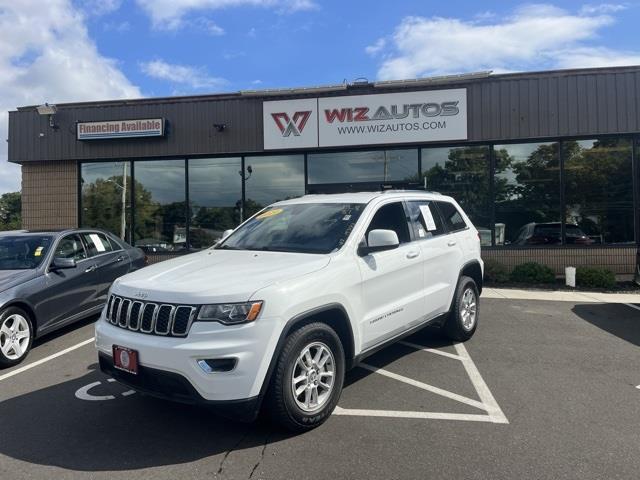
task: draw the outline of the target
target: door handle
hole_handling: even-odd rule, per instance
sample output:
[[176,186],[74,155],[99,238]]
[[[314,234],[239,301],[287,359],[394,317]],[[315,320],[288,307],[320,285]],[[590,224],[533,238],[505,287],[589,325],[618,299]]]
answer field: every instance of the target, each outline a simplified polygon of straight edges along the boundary
[[417,251],[413,251],[406,254],[406,258],[411,259],[418,257],[420,254],[421,253]]
[[446,244],[450,247],[455,246],[457,242],[452,240],[453,241],[450,241]]
[[116,262],[120,262],[124,260],[124,256],[119,256],[118,258],[117,256]]
[[97,269],[97,265],[94,264],[85,269],[85,273],[89,273],[95,271]]

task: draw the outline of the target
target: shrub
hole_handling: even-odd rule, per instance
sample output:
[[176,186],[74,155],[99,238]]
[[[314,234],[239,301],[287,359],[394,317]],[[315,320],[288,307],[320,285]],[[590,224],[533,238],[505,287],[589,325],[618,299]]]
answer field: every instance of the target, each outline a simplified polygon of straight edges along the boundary
[[518,283],[531,283],[535,284],[546,283],[555,283],[555,275],[552,269],[547,266],[534,262],[528,262],[515,267],[511,273],[510,277],[511,281]]
[[484,264],[484,278],[487,282],[498,283],[505,283],[509,281],[509,275],[507,267],[500,263],[494,260],[486,260]]
[[576,286],[595,288],[611,289],[615,286],[616,282],[614,273],[610,270],[604,268],[590,267],[577,267],[576,272]]

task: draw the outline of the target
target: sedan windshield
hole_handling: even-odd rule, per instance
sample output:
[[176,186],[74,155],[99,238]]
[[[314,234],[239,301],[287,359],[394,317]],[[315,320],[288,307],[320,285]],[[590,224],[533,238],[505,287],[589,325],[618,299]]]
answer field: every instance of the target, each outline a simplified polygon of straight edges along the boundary
[[325,254],[338,250],[346,241],[365,206],[363,204],[319,203],[300,203],[270,207],[256,215],[215,248],[222,249],[276,251]]
[[46,256],[53,240],[52,236],[34,235],[5,235],[0,237],[0,270],[13,270],[34,269],[38,267]]

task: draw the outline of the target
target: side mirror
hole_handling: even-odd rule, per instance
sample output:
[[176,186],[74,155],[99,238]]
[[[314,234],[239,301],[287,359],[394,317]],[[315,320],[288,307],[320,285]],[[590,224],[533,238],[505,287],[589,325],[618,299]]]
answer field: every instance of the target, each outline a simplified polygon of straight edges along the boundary
[[51,265],[51,270],[58,270],[76,268],[76,262],[74,258],[69,258],[55,257]]
[[226,239],[234,230],[232,229],[228,229],[223,232],[221,239],[222,240]]
[[358,250],[358,254],[361,256],[365,256],[371,253],[399,248],[399,240],[395,231],[391,230],[376,229],[369,232],[367,240],[367,245],[361,245]]

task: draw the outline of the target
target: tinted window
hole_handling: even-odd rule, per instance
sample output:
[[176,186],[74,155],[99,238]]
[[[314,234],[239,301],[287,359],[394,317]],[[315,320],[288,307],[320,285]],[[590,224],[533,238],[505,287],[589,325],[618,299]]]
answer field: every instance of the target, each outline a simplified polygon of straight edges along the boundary
[[32,236],[20,235],[18,236],[0,236],[0,270],[12,270],[37,268],[48,253],[53,238],[49,236]]
[[329,253],[343,246],[364,208],[364,204],[314,203],[273,206],[255,216],[240,227],[217,248],[222,249],[276,251],[311,253]]
[[73,234],[74,235],[69,235],[60,240],[56,248],[54,256],[58,258],[62,258],[73,259],[77,261],[87,258],[85,250],[79,235]]
[[149,252],[173,251],[183,249],[186,245],[186,221],[185,160],[160,160],[158,161],[136,161],[134,165],[134,173],[136,181],[135,192],[135,230],[134,235],[135,245]]
[[370,231],[377,229],[392,230],[396,232],[400,243],[406,243],[410,241],[410,237],[408,227],[407,217],[402,203],[398,202],[381,206],[375,214],[366,232],[367,238]]
[[[565,176],[566,224],[576,226],[586,234],[591,244],[614,244],[631,243],[634,239],[633,198],[632,149],[631,140],[616,138],[603,138],[590,140],[568,141],[562,142]],[[570,243],[573,239],[567,229],[566,243]]]
[[433,202],[423,201],[408,201],[410,215],[410,219],[414,229],[415,238],[419,240],[443,234],[444,229],[440,215],[434,205],[429,205]]
[[496,245],[504,245],[518,242],[518,234],[523,225],[549,223],[552,228],[557,227],[557,243],[560,243],[560,168],[558,143],[524,143],[526,144],[495,145],[495,235]]
[[104,235],[100,233],[83,233],[82,236],[86,246],[88,250],[88,254],[90,257],[109,252],[113,251],[115,247],[116,249],[118,248],[117,244],[116,246],[112,246],[108,238]]
[[446,227],[450,231],[456,231],[461,230],[467,227],[460,213],[457,209],[452,203],[446,202],[435,202],[438,206]]
[[308,154],[308,183],[313,184],[400,181],[416,181],[418,170],[418,151],[414,149],[400,149],[396,150],[361,151],[353,152],[342,152],[315,154]]
[[[129,239],[131,219],[130,202],[130,196],[132,182],[129,162],[99,162],[94,163],[82,163],[81,168],[81,227],[88,228],[100,228],[114,233],[124,240]],[[139,184],[136,188],[138,195],[143,195],[144,192]]]
[[278,155],[276,156],[267,156],[245,157],[245,165],[247,169],[251,167],[252,173],[245,172],[245,177],[249,177],[245,183],[245,201],[243,218],[248,218],[258,211],[274,202],[298,197],[304,195],[305,191],[304,170],[304,155]]

